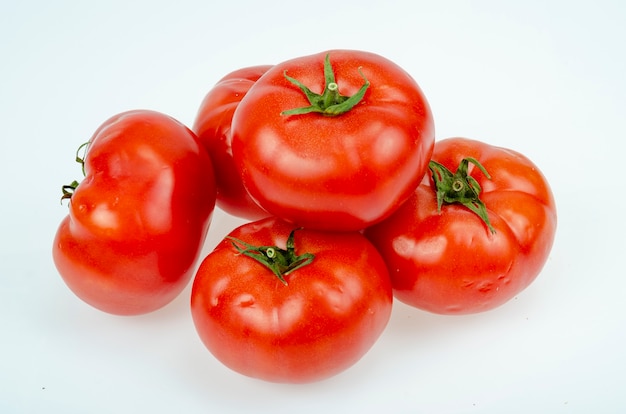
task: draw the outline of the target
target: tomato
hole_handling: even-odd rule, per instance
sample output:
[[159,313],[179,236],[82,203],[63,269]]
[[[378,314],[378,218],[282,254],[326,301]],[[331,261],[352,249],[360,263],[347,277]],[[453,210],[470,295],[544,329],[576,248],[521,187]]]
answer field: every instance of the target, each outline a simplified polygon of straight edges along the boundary
[[553,243],[557,223],[556,206],[549,184],[536,165],[523,155],[511,150],[464,138],[450,138],[436,143],[431,164],[432,177],[427,175],[410,199],[388,219],[366,230],[365,234],[378,248],[388,265],[396,298],[405,303],[431,312],[443,314],[466,314],[490,310],[506,302],[528,286],[537,276],[545,264]]
[[210,158],[193,133],[179,122],[161,113],[138,110],[121,113],[109,119],[99,127],[88,143],[85,158],[76,157],[83,166],[85,177],[82,181],[65,187],[65,198],[69,198],[69,215],[62,220],[54,239],[53,258],[58,271],[67,285],[79,298],[96,308],[112,314],[135,315],[153,311],[169,303],[184,289],[193,275],[210,222],[215,203],[215,185]]
[[199,336],[210,352],[226,366],[239,373],[271,382],[303,383],[321,380],[343,371],[358,361],[374,344],[387,324],[391,314],[392,300],[391,284],[385,264],[375,248],[360,232],[345,232],[337,233],[297,228],[274,216],[242,225],[230,233],[202,262],[193,283],[191,305],[193,320]]
[[232,123],[232,147],[234,162],[251,197],[268,212],[295,224],[309,228],[346,231],[362,229],[387,217],[408,198],[425,173],[434,143],[434,127],[431,111],[423,93],[413,78],[396,64],[376,54],[350,50],[334,50],[327,52],[296,58],[273,66],[252,86],[235,111]]
[[267,65],[256,66],[243,68],[230,73],[218,81],[216,85],[209,91],[202,101],[192,128],[210,155],[216,172],[217,198],[217,206],[226,212],[238,217],[254,220],[270,215],[255,203],[246,191],[233,161],[231,145],[231,125],[233,114],[239,103],[250,88],[271,66]]

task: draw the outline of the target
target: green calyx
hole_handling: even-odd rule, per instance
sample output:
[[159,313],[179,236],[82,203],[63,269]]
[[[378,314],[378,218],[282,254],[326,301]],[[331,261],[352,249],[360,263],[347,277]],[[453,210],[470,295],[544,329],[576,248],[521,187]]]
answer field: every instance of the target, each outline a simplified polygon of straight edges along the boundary
[[364,78],[364,83],[357,93],[349,97],[341,95],[338,89],[338,85],[335,80],[335,76],[330,61],[329,55],[327,53],[324,64],[325,88],[321,95],[313,92],[306,86],[297,80],[287,75],[287,70],[284,73],[285,78],[293,84],[300,88],[307,98],[310,104],[309,106],[283,111],[280,115],[300,115],[310,113],[318,113],[329,116],[336,116],[347,112],[362,100],[370,84],[359,68],[359,74]]
[[294,244],[294,234],[297,229],[291,231],[286,243],[286,250],[275,246],[254,246],[233,237],[227,237],[238,252],[253,259],[267,267],[286,286],[285,276],[298,269],[311,263],[314,259],[314,255],[310,253],[305,253],[301,255],[296,255]]
[[[87,148],[90,142],[85,142],[78,147],[75,157],[75,161],[81,165],[83,177],[85,176],[85,160]],[[70,200],[79,184],[79,181],[75,180],[70,183],[70,184],[62,186],[62,191],[61,204],[65,200]],[[82,150],[83,154],[81,156],[80,154]]]
[[429,166],[435,186],[439,213],[443,204],[448,204],[457,203],[461,204],[479,216],[487,226],[493,235],[496,232],[490,222],[485,205],[479,197],[482,190],[478,182],[468,174],[468,167],[470,162],[480,169],[483,174],[489,179],[492,178],[479,161],[471,157],[463,159],[454,173],[441,164],[431,160]]

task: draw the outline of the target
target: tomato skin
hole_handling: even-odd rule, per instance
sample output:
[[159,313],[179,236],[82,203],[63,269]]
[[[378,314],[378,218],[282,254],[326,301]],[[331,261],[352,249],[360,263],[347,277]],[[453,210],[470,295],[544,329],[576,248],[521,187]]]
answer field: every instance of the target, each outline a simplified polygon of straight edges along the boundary
[[193,133],[183,125],[166,115],[151,111],[138,110],[121,113],[105,121],[91,138],[84,161],[85,177],[75,190],[69,202],[69,215],[62,220],[53,242],[53,258],[58,271],[69,288],[81,299],[92,306],[105,312],[120,315],[136,315],[150,312],[165,306],[181,292],[192,277],[210,222],[215,203],[215,185],[210,158]]
[[272,65],[260,65],[239,69],[228,74],[218,81],[214,87],[206,94],[200,106],[192,128],[210,155],[214,166],[217,189],[217,206],[225,212],[238,217],[254,220],[269,216],[269,214],[255,203],[245,189],[233,160],[231,144],[231,124],[233,115],[239,103],[250,88]]
[[[232,143],[233,157],[245,187],[255,201],[271,214],[307,228],[345,231],[360,230],[388,216],[407,199],[424,175],[434,144],[434,124],[430,108],[423,93],[413,78],[395,63],[373,53],[349,50],[332,51],[296,58],[273,66],[252,87],[235,111],[232,126]],[[309,105],[307,99],[300,89],[284,78],[286,73],[319,94],[326,85],[322,66],[328,53],[340,94],[352,96],[364,85],[364,75],[371,83],[362,100],[354,108],[338,116],[327,116],[315,113],[286,116],[280,112]]]
[[[384,262],[372,244],[358,232],[335,233],[301,229],[295,232],[295,253],[311,252],[315,255],[313,262],[284,276],[288,284],[284,285],[271,271],[253,259],[239,254],[233,247],[230,240],[225,239],[201,263],[193,284],[191,303],[192,316],[200,338],[212,354],[229,368],[244,375],[272,382],[299,383],[318,381],[339,373],[357,362],[371,348],[389,321],[392,304],[391,284]],[[243,225],[231,232],[230,236],[251,244],[284,247],[288,236],[295,226],[272,217]]]
[[443,205],[439,214],[432,177],[427,175],[410,199],[393,215],[383,222],[365,230],[365,234],[378,248],[388,265],[396,299],[413,306],[437,314],[466,314],[486,311],[502,305],[528,286],[538,275],[546,262],[553,243],[557,223],[556,206],[549,184],[537,167],[526,157],[515,151],[464,138],[449,138],[436,143],[432,159],[454,171],[463,158],[474,157],[485,167],[492,179],[488,179],[476,168],[470,169],[470,175],[476,179],[482,188],[480,197],[487,208],[489,219],[497,233],[491,234],[486,225],[476,214],[458,204]]

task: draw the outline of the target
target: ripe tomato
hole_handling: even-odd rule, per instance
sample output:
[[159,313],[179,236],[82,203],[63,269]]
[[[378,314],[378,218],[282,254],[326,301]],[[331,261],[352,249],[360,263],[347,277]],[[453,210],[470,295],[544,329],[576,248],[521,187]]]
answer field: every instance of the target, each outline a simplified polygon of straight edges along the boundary
[[240,175],[234,164],[231,146],[231,125],[233,114],[239,103],[250,88],[271,66],[266,65],[243,68],[230,73],[221,79],[217,83],[207,94],[203,100],[199,109],[192,129],[197,135],[211,157],[214,166],[217,189],[217,206],[226,212],[238,217],[254,220],[270,215],[255,203],[250,197],[242,184]]
[[201,339],[212,354],[228,367],[241,374],[274,382],[304,383],[323,379],[339,373],[357,362],[373,345],[388,323],[392,305],[391,285],[385,264],[374,246],[359,232],[336,233],[299,229],[277,218],[271,217],[242,225],[233,231],[201,263],[193,284],[191,303],[193,321]]
[[150,111],[130,111],[114,116],[102,124],[89,141],[84,159],[77,158],[83,165],[85,177],[81,183],[74,182],[64,198],[69,198],[69,215],[60,223],[53,245],[53,260],[66,285],[80,298],[101,311],[122,315],[136,315],[156,310],[173,300],[183,289],[191,278],[207,232],[215,203],[215,186],[210,158],[189,129],[168,116]]
[[[432,177],[427,175],[412,197],[390,218],[366,230],[365,234],[378,248],[388,265],[396,298],[418,308],[440,314],[465,314],[489,310],[503,304],[529,285],[538,275],[545,263],[553,243],[557,221],[555,201],[545,177],[529,159],[514,151],[463,138],[452,138],[437,142],[431,163]],[[448,178],[452,193],[437,192],[434,179],[440,180]],[[460,164],[461,175],[450,175]],[[466,205],[453,202],[455,197],[461,199]],[[463,179],[463,170],[470,174]],[[485,171],[475,166],[481,164]]]
[[424,95],[413,78],[396,64],[378,55],[361,51],[336,50],[290,60],[273,66],[252,86],[235,111],[232,124],[232,145],[233,157],[246,189],[258,204],[272,214],[304,227],[328,230],[359,230],[385,218],[408,198],[425,173],[434,143],[434,129],[431,111]]

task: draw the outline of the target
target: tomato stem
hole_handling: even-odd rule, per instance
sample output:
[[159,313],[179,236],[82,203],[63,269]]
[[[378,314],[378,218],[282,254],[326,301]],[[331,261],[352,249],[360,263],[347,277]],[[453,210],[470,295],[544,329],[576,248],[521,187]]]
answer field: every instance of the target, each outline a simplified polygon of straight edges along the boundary
[[78,187],[79,183],[76,179],[70,183],[70,184],[62,186],[62,193],[61,202],[67,199],[67,200],[71,199],[72,196],[77,187]]
[[[84,178],[85,174],[85,159],[88,146],[90,142],[89,141],[80,145],[77,150],[75,157],[75,161],[81,165],[81,170]],[[61,204],[65,199],[70,200],[79,184],[79,181],[75,180],[70,183],[70,184],[62,186],[62,191]],[[80,154],[82,150],[82,156]]]
[[294,235],[295,231],[300,229],[295,229],[291,231],[286,243],[286,250],[275,246],[255,246],[233,237],[227,236],[227,237],[238,252],[255,260],[270,269],[283,284],[287,286],[287,282],[285,276],[298,269],[311,263],[314,259],[314,255],[310,253],[306,253],[299,255],[295,254]]
[[443,203],[448,204],[457,203],[461,204],[479,216],[487,226],[493,235],[496,232],[490,222],[485,205],[479,197],[482,190],[479,184],[472,176],[468,175],[468,167],[470,162],[480,169],[483,174],[490,180],[491,177],[482,164],[474,158],[469,157],[463,159],[460,163],[455,174],[440,163],[431,160],[429,164],[436,191],[438,210],[440,213]]
[[287,80],[298,87],[306,96],[310,104],[309,106],[283,111],[280,115],[300,115],[308,113],[318,113],[329,116],[337,116],[349,111],[362,100],[370,84],[366,77],[362,74],[361,68],[357,69],[365,81],[357,93],[349,97],[339,94],[338,85],[335,80],[335,76],[332,67],[329,54],[326,54],[324,65],[325,87],[321,95],[312,91],[306,86],[299,81],[287,75],[287,70],[284,71],[284,75]]

